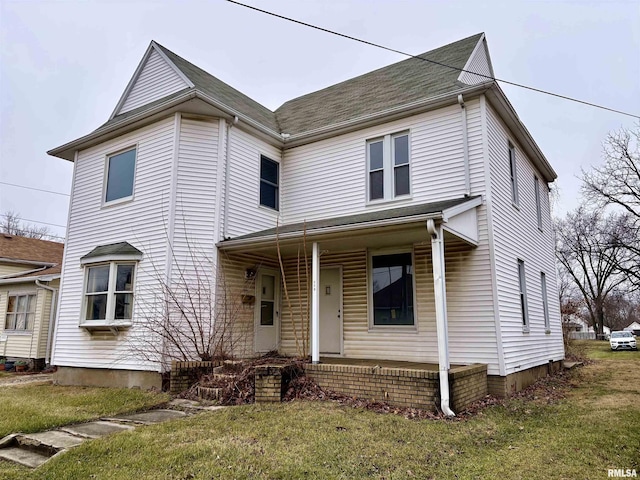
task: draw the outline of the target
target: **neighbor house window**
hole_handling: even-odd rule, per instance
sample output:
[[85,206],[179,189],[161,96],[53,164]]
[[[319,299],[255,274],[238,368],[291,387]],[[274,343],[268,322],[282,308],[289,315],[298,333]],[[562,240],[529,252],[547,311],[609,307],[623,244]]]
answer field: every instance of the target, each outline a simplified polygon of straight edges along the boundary
[[410,164],[409,133],[398,133],[367,141],[368,194],[368,200],[371,201],[387,199],[387,200],[411,194],[410,183]]
[[132,198],[133,194],[135,170],[136,158],[136,149],[134,148],[121,153],[109,156],[107,160],[107,176],[105,198],[105,202],[111,202],[116,200]]
[[550,334],[550,324],[549,313],[547,292],[546,277],[545,273],[541,272],[540,276],[541,284],[541,290],[543,306],[544,322],[546,332]]
[[131,321],[132,317],[135,263],[112,262],[110,263],[86,267],[86,281],[84,311],[84,320],[88,322],[97,321],[107,323]]
[[519,294],[520,296],[521,316],[522,320],[523,330],[527,330],[529,325],[528,314],[528,309],[526,289],[526,285],[525,268],[524,261],[518,259]]
[[36,294],[25,294],[23,295],[9,295],[6,312],[5,327],[6,330],[32,330],[34,321],[36,304]]
[[279,164],[276,162],[264,156],[261,156],[260,173],[260,205],[262,205],[277,210],[279,209]]
[[534,187],[535,193],[536,209],[537,221],[539,229],[542,230],[542,214],[541,205],[540,188],[539,181],[538,177],[534,175]]
[[384,255],[371,255],[370,259],[371,271],[371,288],[373,319],[373,326],[391,325],[396,326],[414,326],[413,264],[411,251]]
[[510,142],[508,145],[509,161],[510,175],[511,189],[512,201],[514,205],[518,206],[518,187],[517,180],[516,161],[515,148]]

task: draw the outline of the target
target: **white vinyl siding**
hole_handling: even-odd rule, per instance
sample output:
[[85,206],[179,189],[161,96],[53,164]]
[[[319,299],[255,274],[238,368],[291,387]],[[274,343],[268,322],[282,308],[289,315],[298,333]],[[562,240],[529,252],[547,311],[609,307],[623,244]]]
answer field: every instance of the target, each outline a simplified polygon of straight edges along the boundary
[[137,79],[129,92],[125,101],[117,114],[121,114],[150,103],[177,92],[189,86],[186,83],[155,49],[152,50]]
[[[486,41],[483,37],[479,42],[464,68],[465,71],[460,73],[459,81],[468,85],[472,85],[486,82],[490,82],[493,75],[488,53]],[[482,75],[473,74],[475,72]]]
[[[535,192],[533,182],[520,182],[519,187],[520,205],[518,210],[512,206],[510,173],[506,148],[509,142],[513,144],[518,175],[522,178],[542,177],[515,141],[491,105],[487,102],[487,143],[490,166],[492,224],[494,243],[496,282],[503,351],[507,375],[512,373],[564,358],[560,314],[555,271],[554,241],[552,231],[549,198],[545,189],[541,189],[540,196],[543,231],[539,229],[536,220]],[[516,266],[516,259],[524,260],[525,268],[529,314],[529,333],[523,336],[519,290],[518,270]],[[541,271],[546,272],[549,321],[551,334],[545,334],[545,325],[542,295],[539,275]]]
[[[279,149],[235,127],[230,129],[229,182],[229,199],[227,227],[227,235],[233,237],[265,229],[274,228],[279,214],[278,211],[260,205],[259,193],[260,177],[260,160],[263,155],[276,162],[280,161],[281,153]],[[282,163],[280,163],[280,194],[281,196],[285,181],[282,175]],[[282,203],[279,208],[283,209]]]
[[[161,367],[156,363],[142,361],[131,354],[130,342],[134,342],[137,334],[136,323],[143,320],[135,317],[133,327],[114,336],[110,334],[93,334],[80,328],[84,281],[84,269],[80,267],[80,259],[97,246],[126,241],[143,252],[143,258],[138,264],[135,295],[138,299],[143,288],[145,295],[155,295],[158,287],[157,273],[165,271],[169,202],[171,193],[174,127],[175,120],[171,117],[78,153],[75,169],[74,190],[71,204],[62,285],[53,361],[54,365],[93,368],[114,368],[158,371]],[[133,144],[137,145],[135,201],[102,208],[102,183],[104,179],[104,159],[107,154],[127,148]]]
[[[281,211],[284,223],[294,223],[361,213],[395,207],[419,204],[463,197],[466,191],[460,107],[456,105],[444,108],[284,151],[284,159],[281,165]],[[390,204],[386,202],[368,202],[368,190],[367,141],[382,138],[390,132],[405,132],[411,131],[409,138],[411,195],[397,199]],[[472,195],[482,193],[484,182],[482,158],[482,141],[480,125],[479,101],[473,100],[466,103],[467,109]]]

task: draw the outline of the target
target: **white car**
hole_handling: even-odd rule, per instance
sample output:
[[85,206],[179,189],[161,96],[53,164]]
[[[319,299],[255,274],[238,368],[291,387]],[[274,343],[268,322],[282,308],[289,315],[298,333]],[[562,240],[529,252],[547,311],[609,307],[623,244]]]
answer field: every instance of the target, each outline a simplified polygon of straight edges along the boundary
[[626,331],[615,331],[610,333],[610,344],[611,350],[626,349],[637,350],[637,344],[636,339],[632,332]]

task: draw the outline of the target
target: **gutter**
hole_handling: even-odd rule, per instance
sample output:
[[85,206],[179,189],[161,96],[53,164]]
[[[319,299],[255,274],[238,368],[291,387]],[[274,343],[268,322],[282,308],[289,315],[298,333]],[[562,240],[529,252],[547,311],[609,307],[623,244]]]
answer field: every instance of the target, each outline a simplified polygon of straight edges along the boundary
[[45,266],[41,266],[41,267],[30,270],[17,272],[0,277],[0,279],[10,279],[14,277],[18,277],[38,272],[46,269],[56,264],[51,264],[53,265]]
[[0,285],[20,283],[29,283],[34,282],[38,280],[45,281],[51,281],[55,279],[60,278],[60,274],[55,274],[51,275],[45,275],[28,277],[10,278],[4,278],[0,279]]
[[38,278],[36,278],[35,282],[37,286],[50,291],[52,295],[50,311],[49,323],[47,335],[47,339],[45,357],[45,364],[49,364],[50,359],[51,347],[52,332],[54,327],[55,321],[55,313],[57,309],[58,303],[58,289],[41,284]]

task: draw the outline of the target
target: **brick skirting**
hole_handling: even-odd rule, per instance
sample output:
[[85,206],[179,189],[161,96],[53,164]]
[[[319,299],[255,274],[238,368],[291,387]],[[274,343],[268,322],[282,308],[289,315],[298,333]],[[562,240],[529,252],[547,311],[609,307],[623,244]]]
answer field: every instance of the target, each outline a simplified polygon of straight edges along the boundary
[[211,373],[215,367],[222,365],[221,361],[172,361],[170,376],[170,393],[174,395],[190,388],[203,375]]

